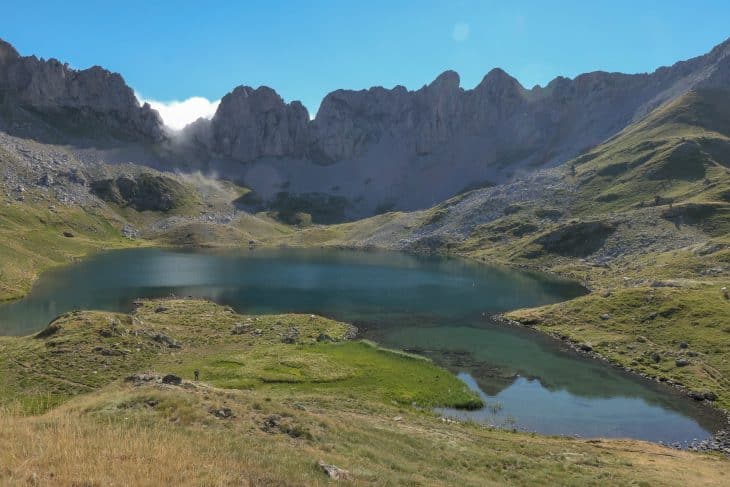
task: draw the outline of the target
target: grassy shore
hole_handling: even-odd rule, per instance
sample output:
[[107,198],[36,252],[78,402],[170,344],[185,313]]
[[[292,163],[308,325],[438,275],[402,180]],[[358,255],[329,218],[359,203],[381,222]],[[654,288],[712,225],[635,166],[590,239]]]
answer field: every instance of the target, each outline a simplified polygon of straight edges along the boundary
[[[0,481],[10,483],[177,485],[323,485],[330,481],[317,464],[320,460],[348,471],[346,483],[381,485],[488,485],[521,484],[606,485],[683,485],[690,481],[722,486],[727,480],[727,461],[719,456],[675,451],[637,441],[576,440],[494,430],[476,424],[444,422],[430,410],[435,405],[474,407],[478,399],[456,378],[424,359],[380,349],[368,343],[348,341],[350,326],[311,315],[239,316],[228,308],[203,301],[185,300],[143,301],[132,315],[97,312],[80,312],[63,315],[38,337],[0,338],[3,406],[0,416]],[[159,378],[172,372],[183,378],[180,384],[163,384]],[[200,380],[194,380],[194,369],[200,370]],[[123,379],[137,373],[136,381]]]
[[628,287],[592,294],[566,302],[535,309],[521,310],[506,314],[508,318],[524,323],[598,353],[612,362],[629,370],[666,382],[683,386],[697,398],[708,397],[718,407],[730,411],[730,321],[730,301],[725,300],[718,285],[697,284],[687,288],[659,287]]
[[24,204],[10,203],[0,204],[0,300],[6,300],[20,298],[28,292],[40,273],[49,268],[67,263],[94,252],[102,250],[135,246],[143,244],[122,237],[120,232],[111,222],[111,216],[100,211],[96,214],[79,208],[42,202],[34,204]]

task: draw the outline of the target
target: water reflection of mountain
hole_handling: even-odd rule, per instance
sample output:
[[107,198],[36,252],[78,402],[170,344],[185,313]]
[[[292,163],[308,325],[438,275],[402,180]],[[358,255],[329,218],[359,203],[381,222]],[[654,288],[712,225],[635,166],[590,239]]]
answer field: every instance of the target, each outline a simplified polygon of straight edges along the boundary
[[487,396],[495,397],[509,387],[520,377],[538,381],[541,386],[551,392],[564,391],[574,396],[574,402],[580,398],[607,399],[618,397],[641,399],[646,404],[697,418],[705,429],[714,430],[724,422],[719,414],[689,400],[678,392],[661,385],[634,376],[600,362],[580,356],[559,342],[531,330],[503,326],[484,320],[455,320],[461,324],[454,326],[422,326],[426,322],[431,321],[434,317],[422,318],[410,317],[408,321],[419,321],[421,326],[398,326],[378,331],[382,341],[390,345],[407,344],[406,349],[426,355],[454,372],[467,372]]

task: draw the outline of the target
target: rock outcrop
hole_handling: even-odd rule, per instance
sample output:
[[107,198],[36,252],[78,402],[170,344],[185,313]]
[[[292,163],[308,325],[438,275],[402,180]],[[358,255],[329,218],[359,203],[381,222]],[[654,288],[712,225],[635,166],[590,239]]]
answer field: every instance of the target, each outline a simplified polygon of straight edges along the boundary
[[90,188],[93,194],[110,203],[125,207],[129,206],[138,211],[158,211],[165,212],[181,206],[186,202],[187,192],[183,185],[171,178],[164,176],[157,176],[146,174],[141,174],[135,178],[126,176],[120,176],[116,178],[93,181]]
[[[55,59],[45,60],[33,56],[23,57],[8,43],[0,40],[0,100],[5,112],[22,109],[58,128],[75,130],[92,129],[97,132],[101,129],[113,135],[139,140],[158,142],[164,138],[163,124],[159,114],[147,104],[140,106],[132,89],[128,87],[121,76],[97,66],[83,70],[75,70]],[[6,117],[6,129],[12,129],[13,117]]]
[[303,157],[306,153],[309,116],[305,107],[298,101],[287,104],[273,89],[266,87],[253,88],[245,86],[239,86],[230,93],[224,96],[212,120],[200,119],[186,128],[186,132],[196,141],[214,153],[242,161],[250,161],[263,157]]

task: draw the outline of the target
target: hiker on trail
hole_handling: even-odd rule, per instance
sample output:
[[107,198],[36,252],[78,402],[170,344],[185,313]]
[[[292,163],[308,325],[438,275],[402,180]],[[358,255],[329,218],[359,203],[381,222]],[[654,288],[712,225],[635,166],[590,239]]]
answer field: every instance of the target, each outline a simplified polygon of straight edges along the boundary
[[195,369],[194,372],[194,376],[196,381],[200,380],[199,379],[200,371],[197,369]]

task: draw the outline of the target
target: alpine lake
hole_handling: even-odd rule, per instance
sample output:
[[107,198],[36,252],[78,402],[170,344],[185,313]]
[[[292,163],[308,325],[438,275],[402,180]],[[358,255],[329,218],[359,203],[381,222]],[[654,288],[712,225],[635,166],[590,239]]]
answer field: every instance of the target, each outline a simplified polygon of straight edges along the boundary
[[417,256],[398,253],[314,249],[178,250],[147,248],[100,253],[80,262],[44,273],[25,299],[0,304],[0,335],[26,335],[44,328],[55,316],[76,309],[131,311],[134,299],[171,296],[206,298],[248,314],[293,312],[319,314],[357,325],[361,336],[387,347],[424,355],[456,374],[484,399],[486,407],[475,411],[442,409],[443,416],[543,434],[588,437],[622,437],[682,444],[710,437],[724,423],[721,415],[667,387],[624,372],[605,363],[583,357],[563,343],[529,329],[501,324],[489,318],[496,313],[571,299],[587,292],[578,284],[549,276],[474,263],[458,258]]

